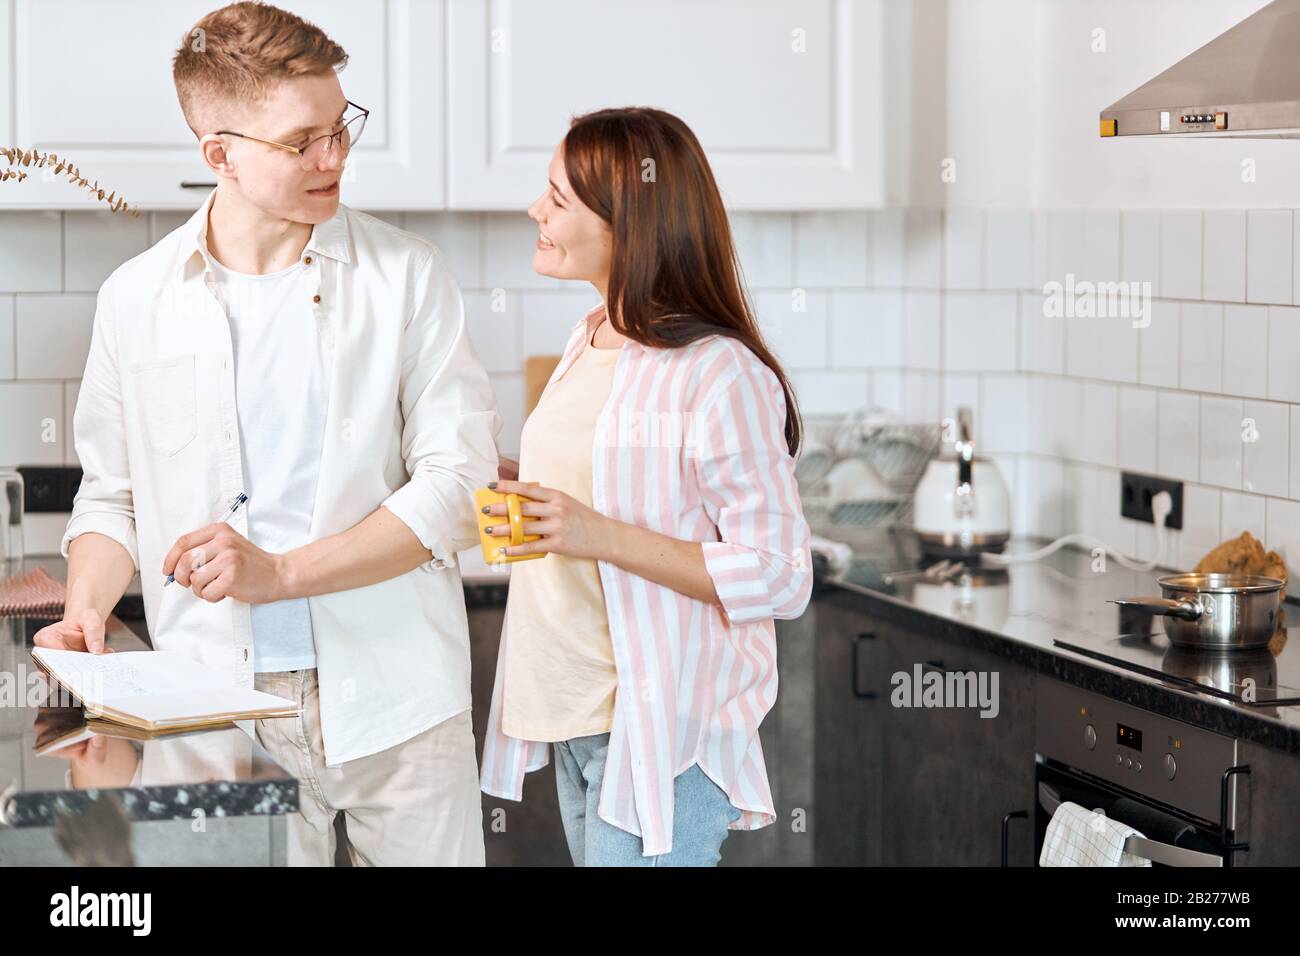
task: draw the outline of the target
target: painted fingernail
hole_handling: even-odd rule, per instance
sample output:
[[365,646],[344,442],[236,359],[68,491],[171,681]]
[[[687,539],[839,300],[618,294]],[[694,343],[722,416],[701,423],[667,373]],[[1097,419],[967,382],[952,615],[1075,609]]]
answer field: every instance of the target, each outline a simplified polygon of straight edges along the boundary
[[504,555],[506,551],[506,547],[500,547],[497,549],[497,553],[500,554]]
[[484,533],[490,535],[492,532],[492,526],[486,526],[484,529]]
[[482,506],[481,511],[484,515],[489,513],[489,505],[486,505]]
[[487,488],[494,491],[497,486],[497,481],[492,481],[487,484]]

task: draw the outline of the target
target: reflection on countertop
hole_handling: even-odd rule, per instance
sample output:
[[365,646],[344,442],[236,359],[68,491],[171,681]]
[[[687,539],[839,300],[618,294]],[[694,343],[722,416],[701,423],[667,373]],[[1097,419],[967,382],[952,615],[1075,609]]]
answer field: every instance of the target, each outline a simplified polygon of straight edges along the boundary
[[[43,706],[50,699],[48,682],[31,658],[32,637],[49,619],[0,616],[0,778],[0,823],[10,827],[49,826],[62,810],[74,813],[87,809],[107,793],[113,794],[130,821],[192,818],[199,812],[209,817],[286,814],[298,807],[298,781],[275,763],[261,746],[236,726],[136,740],[96,721],[86,724],[80,708]],[[115,618],[109,618],[107,644],[119,652],[146,650],[146,644]]]

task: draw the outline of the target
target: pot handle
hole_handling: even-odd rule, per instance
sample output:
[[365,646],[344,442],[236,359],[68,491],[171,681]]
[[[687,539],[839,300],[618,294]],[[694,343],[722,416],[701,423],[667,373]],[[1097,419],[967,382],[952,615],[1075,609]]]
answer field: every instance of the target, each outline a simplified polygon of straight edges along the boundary
[[1108,602],[1122,606],[1140,609],[1156,615],[1164,615],[1190,621],[1199,619],[1203,611],[1198,603],[1165,598],[1147,597],[1133,597],[1129,598],[1112,599]]

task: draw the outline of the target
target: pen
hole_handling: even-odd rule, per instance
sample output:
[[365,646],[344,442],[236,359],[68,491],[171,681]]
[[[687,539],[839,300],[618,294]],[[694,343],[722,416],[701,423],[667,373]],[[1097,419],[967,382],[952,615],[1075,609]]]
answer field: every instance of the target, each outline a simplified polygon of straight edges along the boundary
[[[244,493],[240,492],[225,514],[217,520],[227,522],[236,511],[240,505],[248,500],[248,496]],[[164,587],[174,581],[174,574],[167,574],[164,584]]]

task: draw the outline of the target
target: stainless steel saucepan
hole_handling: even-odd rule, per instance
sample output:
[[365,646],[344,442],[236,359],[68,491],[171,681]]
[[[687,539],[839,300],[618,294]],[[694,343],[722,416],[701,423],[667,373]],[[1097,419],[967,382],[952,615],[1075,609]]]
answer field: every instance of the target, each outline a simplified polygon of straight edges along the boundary
[[1160,577],[1158,581],[1163,597],[1137,597],[1117,599],[1109,602],[1163,616],[1164,630],[1171,643],[1179,647],[1221,651],[1263,647],[1268,644],[1278,627],[1285,583],[1281,579],[1257,575],[1193,572]]

